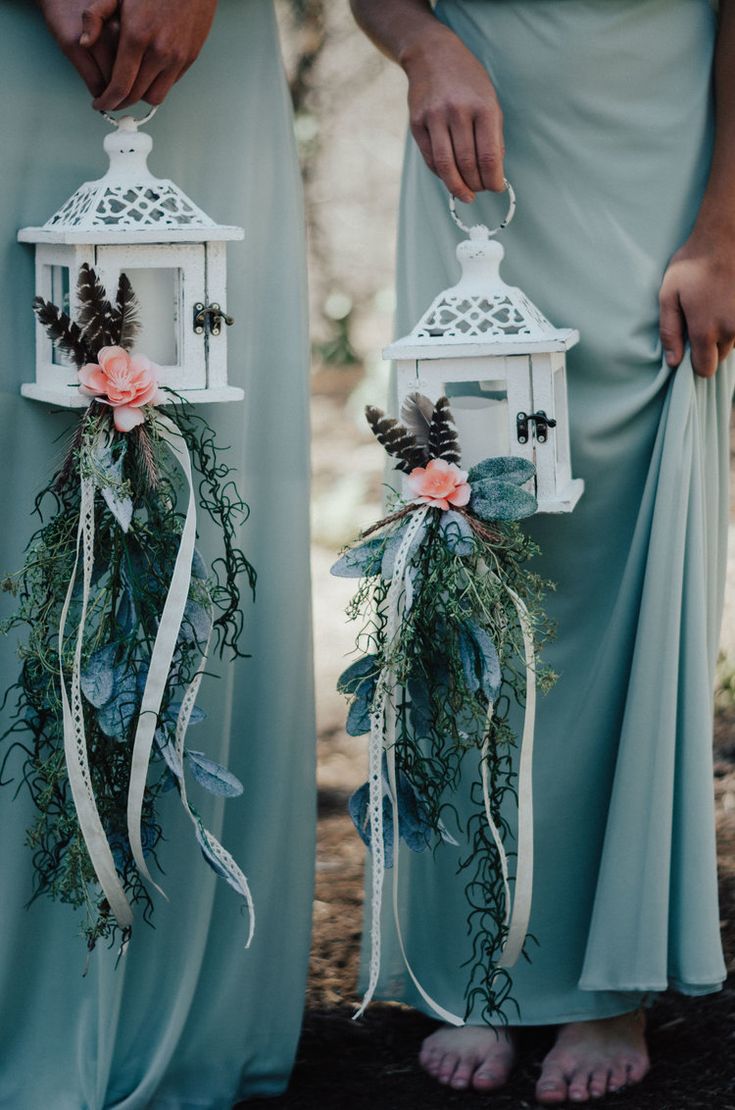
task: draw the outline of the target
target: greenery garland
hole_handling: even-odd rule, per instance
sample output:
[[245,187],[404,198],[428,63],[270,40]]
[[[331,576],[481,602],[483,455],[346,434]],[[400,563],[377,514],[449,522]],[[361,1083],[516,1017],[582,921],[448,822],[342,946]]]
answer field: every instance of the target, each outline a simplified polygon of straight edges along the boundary
[[[356,643],[360,655],[341,675],[338,686],[350,699],[346,731],[354,736],[371,732],[381,692],[389,700],[395,724],[394,755],[396,791],[392,800],[387,773],[383,786],[383,823],[386,866],[390,867],[395,835],[412,851],[459,849],[458,870],[465,875],[468,933],[471,939],[465,1018],[476,1012],[485,1023],[504,1021],[512,1000],[511,976],[496,964],[507,935],[505,892],[499,853],[487,819],[481,773],[484,762],[493,821],[507,844],[510,836],[505,802],[516,797],[515,736],[508,719],[512,703],[524,704],[526,677],[523,634],[516,597],[525,606],[537,649],[551,632],[542,608],[543,592],[551,586],[525,566],[538,549],[516,521],[536,511],[536,499],[525,487],[532,483],[535,468],[523,458],[488,458],[467,472],[459,469],[460,449],[447,397],[435,404],[415,393],[406,402],[399,422],[370,407],[366,414],[373,432],[406,475],[411,501],[397,497],[389,515],[365,532],[357,546],[348,549],[331,570],[336,575],[361,579],[347,614],[360,625]],[[397,631],[389,638],[388,598],[401,545],[407,558]],[[349,809],[360,836],[371,847],[368,782],[350,798]],[[471,813],[463,827],[454,798],[461,779],[470,782]],[[428,507],[424,522],[406,552],[407,528],[417,510]],[[537,664],[535,678],[542,691],[556,680],[551,671]],[[393,803],[398,814],[398,830],[393,827]]]
[[[195,548],[188,598],[158,716],[153,757],[143,802],[143,851],[155,863],[163,834],[159,816],[159,798],[172,789],[181,789],[183,767],[178,764],[173,738],[180,705],[211,640],[221,655],[239,656],[242,633],[241,580],[254,592],[256,573],[237,543],[238,531],[250,512],[232,481],[233,469],[223,461],[211,427],[184,399],[160,395],[131,414],[135,426],[120,432],[116,406],[98,391],[81,418],[62,466],[36,499],[35,510],[43,522],[29,542],[24,567],[1,584],[18,601],[14,614],[0,625],[0,631],[20,635],[21,674],[6,693],[2,705],[14,704],[12,723],[3,736],[7,746],[0,770],[0,782],[28,789],[37,813],[25,837],[33,855],[33,900],[44,895],[84,910],[82,930],[90,950],[100,938],[113,943],[121,930],[99,885],[78,821],[65,761],[60,666],[68,685],[73,665],[75,632],[82,612],[79,582],[72,594],[61,661],[59,657],[59,628],[65,596],[77,559],[81,477],[94,482],[94,566],[82,647],[81,687],[88,759],[95,801],[123,889],[131,904],[139,903],[144,920],[151,921],[152,901],[132,857],[127,825],[127,797],[133,742],[153,644],[182,538],[182,473],[161,433],[156,403],[168,403],[167,414],[185,443],[198,473],[198,501],[221,535],[222,553],[208,568]],[[53,305],[37,300],[33,306],[55,343],[76,362],[82,383],[110,351],[117,352],[123,375],[135,359],[124,361],[137,329],[137,302],[125,274],[121,275],[116,304],[111,305],[91,268],[84,266],[78,281],[79,316],[75,322]],[[215,795],[234,796],[243,792],[237,777],[200,751],[186,748],[185,763],[192,778]],[[194,808],[190,807],[203,856],[216,872],[230,881]],[[189,724],[199,723],[206,715],[195,706]]]

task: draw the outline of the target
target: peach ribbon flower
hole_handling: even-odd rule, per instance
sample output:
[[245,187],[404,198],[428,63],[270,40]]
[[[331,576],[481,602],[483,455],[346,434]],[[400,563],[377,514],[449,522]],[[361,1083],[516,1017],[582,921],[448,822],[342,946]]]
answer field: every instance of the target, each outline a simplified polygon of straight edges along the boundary
[[460,507],[467,505],[471,495],[471,488],[467,481],[468,474],[455,464],[442,459],[433,459],[428,462],[426,467],[416,467],[409,473],[407,481],[409,488],[418,501],[446,510],[451,506]]
[[145,417],[141,409],[148,404],[157,405],[164,399],[158,387],[157,367],[143,354],[131,354],[121,346],[104,346],[98,352],[98,363],[85,364],[79,370],[81,392],[112,406],[115,428],[121,432],[128,432],[144,421]]

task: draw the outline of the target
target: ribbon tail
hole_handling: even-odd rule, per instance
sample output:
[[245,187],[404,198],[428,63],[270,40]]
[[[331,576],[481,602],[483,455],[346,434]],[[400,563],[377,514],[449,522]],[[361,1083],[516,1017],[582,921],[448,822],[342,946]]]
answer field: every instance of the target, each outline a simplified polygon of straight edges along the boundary
[[533,823],[533,783],[532,778],[536,699],[535,654],[532,629],[528,611],[522,599],[510,588],[506,587],[517,611],[524,643],[526,674],[526,701],[524,723],[521,744],[518,783],[518,839],[517,864],[512,914],[505,942],[497,967],[508,968],[514,965],[521,954],[528,930],[532,900],[534,860]]
[[[64,748],[69,783],[82,835],[97,879],[119,926],[128,931],[132,928],[133,914],[118,876],[111,850],[96,806],[88,759],[81,688],[81,662],[94,556],[94,485],[91,479],[82,476],[76,558],[60,617],[59,640],[59,668],[63,721]],[[83,590],[81,610],[76,636],[71,679],[70,694],[67,690],[63,664],[65,630],[78,571],[80,548],[82,555]]]
[[415,973],[408,958],[401,926],[399,906],[399,870],[400,848],[400,831],[398,805],[397,779],[394,742],[395,732],[394,707],[389,709],[389,719],[387,727],[389,741],[386,754],[387,760],[389,789],[392,808],[394,833],[393,844],[392,905],[395,928],[404,965],[416,989],[423,1000],[440,1019],[446,1023],[458,1027],[465,1026],[464,1019],[446,1009],[425,990]]
[[199,837],[205,841],[208,849],[224,872],[228,882],[238,891],[245,900],[248,912],[249,928],[245,947],[249,948],[253,939],[255,927],[255,907],[247,878],[231,855],[205,827],[189,802],[186,788],[184,772],[184,750],[185,738],[191,716],[206,665],[209,647],[208,641],[196,672],[183,697],[177,720],[175,733],[176,765],[182,769],[181,776],[177,775],[180,796],[184,809],[194,825]]
[[144,856],[142,842],[142,811],[151,752],[163,697],[191,583],[191,570],[196,534],[196,511],[191,462],[186,446],[175,424],[163,414],[157,416],[161,435],[181,467],[188,485],[188,503],[178,551],[172,576],[152,652],[135,735],[131,765],[127,812],[128,834],[132,853],[140,873],[165,897],[165,893],[151,876]]
[[[487,823],[498,853],[503,884],[504,894],[504,925],[508,927],[511,914],[511,898],[508,859],[501,835],[492,815],[487,763],[490,741],[487,733],[482,746],[481,759],[481,772],[483,796],[486,818]],[[491,701],[488,712],[488,728],[492,718],[494,705]]]

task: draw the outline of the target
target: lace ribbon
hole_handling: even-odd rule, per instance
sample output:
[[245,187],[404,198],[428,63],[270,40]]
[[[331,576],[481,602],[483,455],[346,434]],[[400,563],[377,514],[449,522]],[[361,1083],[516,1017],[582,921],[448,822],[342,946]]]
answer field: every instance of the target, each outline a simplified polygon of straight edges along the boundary
[[[462,1026],[465,1020],[437,1003],[420,983],[411,966],[405,946],[398,909],[400,841],[395,745],[395,677],[388,666],[380,675],[370,717],[369,758],[369,810],[372,860],[370,953],[368,985],[355,1018],[362,1016],[374,996],[380,976],[382,939],[381,932],[382,903],[385,875],[385,850],[383,836],[383,783],[382,762],[385,751],[393,824],[393,855],[392,908],[398,942],[406,970],[423,1000],[447,1024]],[[516,609],[523,637],[526,674],[526,705],[520,753],[518,796],[519,811],[517,864],[512,912],[508,860],[500,833],[492,816],[486,760],[490,737],[484,740],[481,757],[482,788],[487,822],[498,852],[504,888],[506,937],[496,967],[511,968],[520,956],[528,929],[533,886],[533,817],[532,766],[536,695],[534,642],[529,614],[521,598],[510,587],[505,587]],[[414,512],[397,552],[392,579],[386,599],[386,653],[388,657],[402,618],[412,604],[413,584],[409,557],[414,540],[423,526],[428,509],[424,506]],[[491,723],[495,705],[491,702],[488,709],[487,724]]]
[[[81,660],[94,557],[94,510],[95,488],[93,480],[85,474],[91,452],[89,447],[82,450],[80,489],[80,510],[75,561],[60,618],[59,639],[59,663],[65,757],[69,782],[81,832],[95,873],[112,912],[121,928],[129,932],[133,921],[132,911],[117,874],[113,857],[96,805],[89,767],[81,689]],[[80,617],[76,635],[70,689],[68,694],[63,664],[65,628],[78,573],[80,550],[82,561],[82,596]],[[101,435],[90,448],[95,451],[102,441]]]
[[[133,922],[132,910],[124,892],[96,804],[89,766],[81,688],[81,664],[94,558],[95,512],[95,482],[89,475],[88,462],[106,440],[102,433],[83,449],[80,484],[80,511],[75,560],[60,619],[59,657],[65,756],[70,787],[81,831],[96,876],[118,924],[129,933]],[[157,416],[160,435],[182,468],[188,486],[188,503],[175,564],[152,652],[134,740],[128,795],[128,833],[132,854],[141,873],[165,898],[165,893],[152,878],[142,851],[142,809],[152,748],[163,698],[189,592],[196,531],[196,512],[191,463],[186,445],[176,425],[161,412]],[[196,672],[183,697],[177,720],[175,737],[177,776],[182,804],[194,824],[201,844],[226,880],[245,898],[249,913],[248,947],[254,932],[254,907],[247,879],[231,855],[206,828],[188,800],[183,772],[184,740],[207,659],[208,643]],[[68,692],[63,664],[66,624],[82,558],[82,600]]]

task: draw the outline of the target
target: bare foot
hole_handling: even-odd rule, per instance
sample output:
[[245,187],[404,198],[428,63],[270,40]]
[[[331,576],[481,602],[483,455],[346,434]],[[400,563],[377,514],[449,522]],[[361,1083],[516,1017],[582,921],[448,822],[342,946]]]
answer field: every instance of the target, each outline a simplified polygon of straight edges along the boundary
[[536,1100],[544,1105],[558,1105],[568,1102],[587,1102],[641,1081],[649,1069],[650,1064],[645,1037],[645,1019],[641,1010],[607,1019],[572,1023],[561,1026],[554,1047],[545,1058],[536,1089]]
[[495,1090],[503,1086],[507,1081],[515,1061],[516,1051],[516,1037],[513,1030],[486,1026],[467,1026],[461,1027],[443,1026],[423,1041],[419,1059],[421,1064],[427,1072],[440,1082],[456,1089],[474,1088],[481,1091]]

